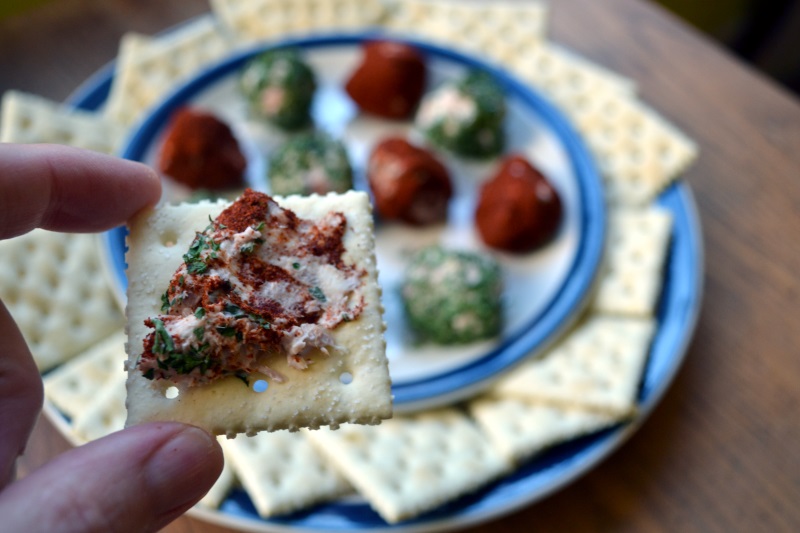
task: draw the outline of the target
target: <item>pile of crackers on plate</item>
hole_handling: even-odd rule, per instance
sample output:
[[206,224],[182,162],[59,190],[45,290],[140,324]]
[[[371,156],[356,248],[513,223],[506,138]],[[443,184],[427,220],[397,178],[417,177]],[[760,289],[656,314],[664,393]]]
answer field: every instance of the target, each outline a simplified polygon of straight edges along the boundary
[[[661,291],[672,226],[671,214],[655,204],[656,197],[692,163],[698,153],[694,142],[636,97],[636,84],[546,39],[547,6],[538,2],[462,2],[450,0],[211,0],[212,12],[157,37],[129,33],[121,41],[111,93],[103,110],[85,112],[13,90],[2,97],[0,141],[67,144],[117,154],[124,136],[166,92],[204,66],[240,48],[262,41],[334,31],[387,30],[461,50],[502,66],[549,98],[574,124],[594,156],[604,182],[609,221],[604,262],[592,300],[570,331],[542,356],[517,367],[482,394],[459,405],[395,417],[377,426],[345,425],[336,430],[264,433],[221,440],[226,457],[225,472],[201,505],[216,508],[237,483],[246,490],[259,514],[269,518],[357,492],[389,523],[406,520],[490,483],[549,447],[629,420],[636,415],[638,390],[657,323],[656,308]],[[124,320],[102,273],[96,236],[58,234],[36,230],[24,236],[0,242],[0,295],[21,329],[44,376],[47,400],[69,419],[68,435],[76,445],[122,428],[125,419]]]

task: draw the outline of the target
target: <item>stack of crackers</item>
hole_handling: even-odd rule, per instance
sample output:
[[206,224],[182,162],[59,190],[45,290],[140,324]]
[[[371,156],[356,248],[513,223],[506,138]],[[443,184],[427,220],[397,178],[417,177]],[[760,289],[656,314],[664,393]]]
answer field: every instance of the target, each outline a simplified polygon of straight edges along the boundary
[[[547,6],[537,2],[462,2],[451,0],[211,0],[212,12],[158,38],[130,33],[122,40],[111,94],[103,111],[88,113],[16,91],[3,96],[0,138],[3,142],[53,142],[117,154],[124,136],[165,93],[204,66],[240,47],[262,41],[321,32],[386,28],[391,32],[446,45],[500,64],[549,98],[570,118],[594,155],[604,181],[609,218],[605,259],[592,301],[570,331],[541,357],[523,363],[479,396],[459,405],[390,419],[377,426],[344,425],[336,430],[265,433],[222,440],[227,469],[202,504],[216,508],[235,485],[243,486],[261,517],[284,514],[357,491],[389,524],[409,519],[489,484],[553,445],[630,420],[636,414],[638,392],[657,324],[656,313],[672,231],[671,213],[657,206],[656,197],[691,164],[698,152],[694,142],[636,97],[636,84],[546,39]],[[76,443],[92,440],[123,427],[125,416],[123,319],[100,272],[99,247],[91,236],[55,234],[38,230],[20,238],[0,242],[0,295],[21,327],[45,379],[47,400],[70,420],[70,435]]]

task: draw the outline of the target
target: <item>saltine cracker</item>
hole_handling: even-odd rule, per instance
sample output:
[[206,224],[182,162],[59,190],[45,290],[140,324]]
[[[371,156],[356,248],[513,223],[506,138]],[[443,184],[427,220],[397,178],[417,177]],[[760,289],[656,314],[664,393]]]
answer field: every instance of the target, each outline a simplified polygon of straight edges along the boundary
[[[346,422],[373,424],[391,416],[391,386],[385,352],[383,312],[374,253],[373,219],[367,195],[361,192],[350,191],[340,195],[275,198],[280,205],[293,211],[301,218],[316,220],[333,211],[343,212],[347,220],[347,227],[343,240],[345,249],[344,260],[364,269],[366,275],[363,290],[366,307],[358,319],[340,325],[332,332],[337,348],[330,349],[332,355],[314,354],[314,364],[302,372],[289,367],[284,356],[278,353],[269,366],[289,379],[284,383],[270,383],[266,391],[257,393],[233,376],[208,385],[189,388],[174,398],[164,396],[171,382],[145,379],[135,365],[148,329],[144,325],[144,319],[160,314],[161,298],[197,231],[201,230],[229,204],[223,201],[168,206],[141,214],[131,223],[128,241],[128,349],[129,363],[127,425],[156,420],[175,420],[197,425],[214,434],[235,434],[340,424]],[[341,377],[347,374],[352,375],[352,382]]]
[[378,426],[343,425],[336,431],[325,429],[306,432],[311,441],[387,522],[392,523],[411,518],[479,488],[507,472],[511,465],[494,452],[488,440],[475,426],[465,413],[455,408],[445,408],[387,420]]

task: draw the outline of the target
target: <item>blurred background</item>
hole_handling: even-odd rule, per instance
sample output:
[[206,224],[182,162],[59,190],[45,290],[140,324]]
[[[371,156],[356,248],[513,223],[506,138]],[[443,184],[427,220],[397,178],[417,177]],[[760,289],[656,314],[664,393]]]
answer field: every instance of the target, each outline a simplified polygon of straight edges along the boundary
[[[653,0],[720,44],[736,55],[796,94],[800,95],[800,0],[724,0],[710,1],[684,0]],[[18,16],[26,11],[34,10],[49,2],[56,3],[55,0],[0,0],[0,32],[5,18]],[[130,8],[135,11],[137,3],[132,1]],[[66,4],[69,0],[58,0],[57,4]]]

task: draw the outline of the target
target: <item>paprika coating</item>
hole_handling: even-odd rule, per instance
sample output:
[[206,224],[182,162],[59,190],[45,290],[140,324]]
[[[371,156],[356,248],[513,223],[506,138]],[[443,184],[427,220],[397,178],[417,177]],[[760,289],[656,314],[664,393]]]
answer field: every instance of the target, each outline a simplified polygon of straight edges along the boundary
[[243,175],[247,162],[229,126],[212,114],[201,110],[185,107],[178,110],[172,118],[159,154],[159,170],[173,180],[183,184],[194,190],[203,189],[216,191],[236,188],[244,185]]
[[374,197],[375,208],[379,215],[390,220],[399,220],[412,225],[420,226],[443,222],[447,219],[448,203],[453,193],[450,177],[446,167],[427,150],[412,144],[402,138],[392,137],[379,142],[370,155],[367,172],[368,181]]
[[542,173],[521,155],[511,154],[503,160],[497,173],[481,187],[475,216],[477,229],[483,241],[492,248],[515,253],[526,253],[544,245],[554,238],[560,225],[563,213],[562,203],[557,191]]
[[363,61],[353,73],[345,86],[346,91],[362,111],[387,119],[400,120],[411,118],[422,97],[425,88],[427,75],[424,57],[415,47],[402,43],[386,41],[373,41],[363,44]]

